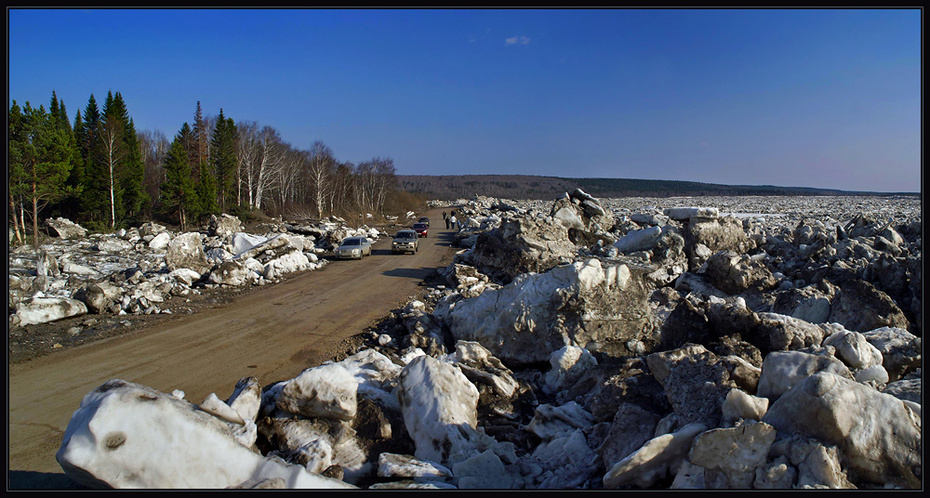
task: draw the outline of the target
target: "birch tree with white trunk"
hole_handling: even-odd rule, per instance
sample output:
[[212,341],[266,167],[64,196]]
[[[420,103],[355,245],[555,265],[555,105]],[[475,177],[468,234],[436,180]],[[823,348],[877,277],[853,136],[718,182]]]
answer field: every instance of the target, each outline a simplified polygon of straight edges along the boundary
[[115,223],[116,213],[115,209],[116,203],[115,195],[116,189],[116,170],[120,160],[124,152],[122,149],[122,135],[123,133],[121,123],[115,120],[106,120],[106,116],[100,126],[100,138],[108,171],[108,187],[110,214],[110,227],[115,229]]
[[261,209],[263,201],[274,187],[275,182],[279,180],[278,171],[281,167],[281,162],[284,149],[279,133],[273,128],[269,126],[265,126],[259,129],[258,124],[254,122],[239,122],[237,126],[239,137],[238,159],[241,172],[239,182],[245,181],[249,206],[254,209]]
[[[283,161],[287,147],[282,141],[278,131],[269,126],[264,126],[259,133],[261,149],[256,185],[256,208],[261,210],[261,203],[266,191],[274,188],[276,177],[279,177],[283,167]],[[281,183],[276,186],[280,188]]]
[[254,193],[254,184],[255,176],[253,172],[255,165],[258,148],[257,146],[258,128],[258,124],[254,121],[240,121],[236,124],[239,134],[237,146],[237,159],[238,163],[237,174],[237,187],[238,203],[242,205],[242,190],[245,189],[245,194],[249,208],[255,208]]
[[312,191],[313,200],[317,210],[317,215],[322,218],[325,200],[329,197],[333,187],[332,182],[333,170],[336,162],[333,155],[332,150],[321,141],[314,141],[309,152],[308,177]]

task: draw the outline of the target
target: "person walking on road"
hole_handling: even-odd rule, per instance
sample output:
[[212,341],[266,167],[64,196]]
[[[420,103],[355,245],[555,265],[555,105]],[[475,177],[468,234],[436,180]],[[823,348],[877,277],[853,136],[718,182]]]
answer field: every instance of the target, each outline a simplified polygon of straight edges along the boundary
[[457,221],[455,216],[454,214],[450,217],[449,222],[451,224],[452,229],[456,228]]
[[450,227],[449,217],[447,213],[444,210],[442,213],[443,221],[444,219],[446,229],[449,229]]

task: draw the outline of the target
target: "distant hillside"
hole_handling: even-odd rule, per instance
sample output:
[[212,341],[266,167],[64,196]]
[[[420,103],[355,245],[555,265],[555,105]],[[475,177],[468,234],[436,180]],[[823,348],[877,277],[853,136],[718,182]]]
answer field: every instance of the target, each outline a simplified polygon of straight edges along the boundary
[[916,193],[886,193],[800,187],[725,185],[683,181],[598,178],[566,178],[524,175],[447,175],[441,176],[419,175],[398,175],[400,189],[408,192],[421,194],[431,199],[448,200],[472,197],[476,194],[492,197],[515,199],[553,199],[577,187],[596,197],[607,198],[632,197],[710,196],[777,195],[912,195]]

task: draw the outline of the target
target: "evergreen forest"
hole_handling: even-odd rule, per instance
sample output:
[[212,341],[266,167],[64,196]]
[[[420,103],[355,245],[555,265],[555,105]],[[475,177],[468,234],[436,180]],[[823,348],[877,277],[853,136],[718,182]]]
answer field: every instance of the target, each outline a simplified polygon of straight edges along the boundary
[[306,150],[292,146],[271,126],[226,116],[221,108],[216,116],[205,115],[198,100],[190,123],[185,121],[171,138],[159,131],[137,130],[121,93],[109,91],[101,106],[92,93],[84,107],[69,118],[64,102],[53,91],[48,108],[12,101],[8,117],[8,179],[10,243],[39,245],[45,219],[63,216],[94,232],[108,232],[157,220],[189,231],[204,223],[212,215],[227,213],[248,219],[270,216],[287,216],[296,218],[353,217],[366,213],[378,215],[418,208],[423,201],[399,190],[394,163],[390,157],[376,157],[358,164],[338,160],[329,146],[318,140]]

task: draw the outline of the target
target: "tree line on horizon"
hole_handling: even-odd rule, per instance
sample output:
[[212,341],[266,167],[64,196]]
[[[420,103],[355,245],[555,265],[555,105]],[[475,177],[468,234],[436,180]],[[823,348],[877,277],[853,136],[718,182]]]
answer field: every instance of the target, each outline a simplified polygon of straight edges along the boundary
[[42,105],[35,109],[28,101],[21,107],[13,99],[8,116],[8,176],[11,235],[20,245],[26,241],[28,218],[34,246],[38,247],[39,219],[60,216],[73,220],[94,231],[112,231],[156,219],[179,225],[182,230],[223,212],[241,216],[295,214],[305,217],[343,216],[363,212],[383,214],[386,204],[397,203],[397,176],[391,157],[376,157],[358,164],[337,160],[331,148],[318,139],[306,151],[285,142],[275,128],[252,121],[235,121],[220,110],[217,116],[205,116],[198,100],[192,123],[184,122],[170,141],[161,131],[137,131],[120,92],[109,91],[101,109],[92,93],[82,113],[79,109],[70,121],[64,103],[53,90],[48,110]]
[[695,197],[710,196],[783,196],[790,195],[801,196],[820,195],[824,196],[841,195],[919,195],[919,192],[886,192],[846,191],[837,189],[810,187],[791,187],[764,185],[728,185],[679,180],[666,180],[623,178],[561,177],[520,174],[466,174],[462,175],[397,175],[399,188],[407,192],[438,200],[451,200],[469,198],[480,192],[483,196],[513,199],[555,199],[577,188],[593,196],[604,198],[689,196]]

